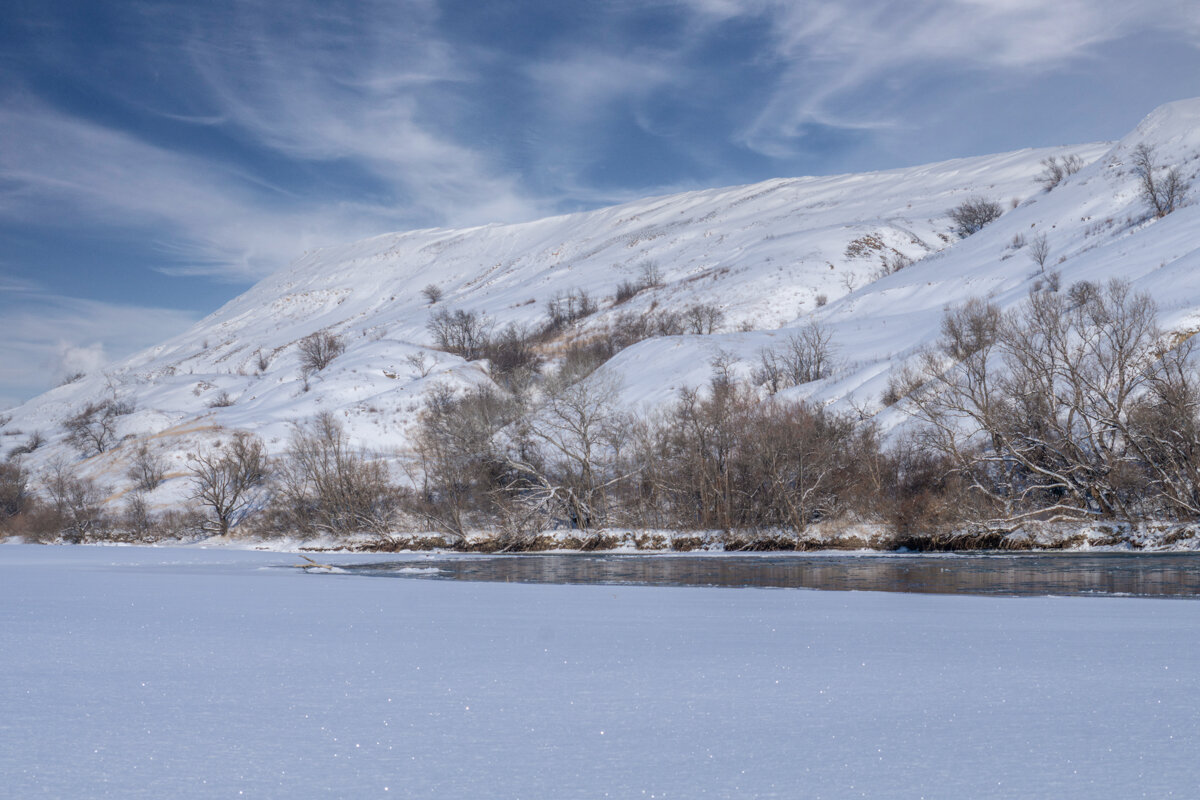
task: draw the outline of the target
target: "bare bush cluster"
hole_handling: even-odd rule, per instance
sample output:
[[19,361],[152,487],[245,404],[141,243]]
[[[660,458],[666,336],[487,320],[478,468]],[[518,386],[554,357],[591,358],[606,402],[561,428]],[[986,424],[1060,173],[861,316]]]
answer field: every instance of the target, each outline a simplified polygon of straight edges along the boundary
[[50,465],[48,472],[42,478],[57,517],[60,533],[66,541],[77,543],[96,535],[106,524],[102,506],[108,490],[89,477],[79,475],[63,461],[56,461]]
[[560,292],[547,301],[546,308],[547,323],[545,327],[548,332],[557,332],[580,320],[592,315],[598,310],[598,306],[586,291],[577,289],[566,292]]
[[226,445],[214,447],[191,456],[189,462],[194,499],[206,509],[210,518],[204,529],[213,534],[224,536],[261,502],[271,466],[261,439],[241,431],[234,433]]
[[148,442],[143,442],[135,449],[127,475],[134,483],[136,489],[142,492],[150,492],[157,488],[164,480],[167,469],[166,461],[159,452],[152,448]]
[[700,335],[707,335],[715,333],[724,322],[724,312],[718,305],[711,303],[704,302],[693,304],[684,309],[683,316],[684,324],[688,333]]
[[68,442],[84,456],[89,456],[104,452],[113,446],[117,440],[117,426],[118,418],[131,413],[134,409],[132,403],[112,397],[104,400],[88,403],[78,412],[63,423]]
[[947,212],[954,224],[952,231],[960,237],[965,238],[978,232],[984,227],[997,219],[1002,215],[1003,211],[999,204],[986,198],[976,197],[965,201]]
[[830,331],[816,322],[811,322],[798,331],[789,335],[782,346],[762,349],[759,354],[760,364],[751,375],[755,384],[764,387],[770,395],[784,389],[829,377],[835,357],[835,348]]
[[286,454],[275,462],[270,513],[272,523],[276,528],[306,534],[318,533],[387,532],[396,508],[397,493],[390,481],[386,465],[380,460],[367,456],[351,446],[343,427],[332,414],[326,412],[294,427]]
[[1069,154],[1061,158],[1052,156],[1041,161],[1042,170],[1034,179],[1042,185],[1044,191],[1049,192],[1060,184],[1063,180],[1079,171],[1085,165],[1079,155]]
[[626,302],[643,291],[661,286],[663,282],[661,272],[656,262],[650,261],[644,261],[639,266],[639,272],[636,279],[627,279],[618,284],[614,297],[614,305],[619,305]]
[[1150,515],[1200,514],[1200,438],[1196,420],[1200,383],[1191,365],[1189,341],[1168,350],[1155,321],[1155,308],[1149,297],[1133,293],[1127,284],[1115,280],[1102,288],[1077,283],[1067,295],[1035,291],[1020,311],[1006,315],[981,300],[951,311],[944,321],[941,347],[925,357],[926,390],[913,397],[914,412],[926,423],[924,446],[947,460],[983,504],[979,523],[1002,528],[1026,520],[1138,519]]
[[444,295],[444,291],[440,287],[435,284],[429,284],[421,290],[421,293],[431,306],[441,301]]
[[494,324],[485,313],[459,309],[455,310],[443,309],[434,313],[426,327],[433,337],[438,348],[460,356],[469,361],[484,357],[484,352],[490,340]]
[[1155,149],[1150,145],[1143,143],[1135,148],[1132,155],[1132,164],[1133,170],[1138,179],[1141,197],[1155,216],[1159,219],[1171,213],[1182,204],[1189,186],[1178,167],[1171,167],[1163,173],[1163,168],[1157,162]]
[[345,342],[341,337],[329,331],[317,331],[301,339],[298,345],[301,369],[304,374],[308,375],[322,371],[336,358],[345,352]]

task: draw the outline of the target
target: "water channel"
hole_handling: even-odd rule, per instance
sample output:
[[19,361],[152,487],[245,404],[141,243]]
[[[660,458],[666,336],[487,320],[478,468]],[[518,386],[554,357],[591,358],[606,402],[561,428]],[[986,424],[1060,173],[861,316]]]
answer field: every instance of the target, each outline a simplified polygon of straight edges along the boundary
[[1021,596],[1064,595],[1168,597],[1200,597],[1200,553],[1120,553],[995,553],[939,555],[893,554],[708,554],[704,555],[588,554],[547,554],[497,555],[425,554],[402,559],[337,564],[344,572],[367,576],[420,579],[571,584],[613,584],[663,586],[761,587]]

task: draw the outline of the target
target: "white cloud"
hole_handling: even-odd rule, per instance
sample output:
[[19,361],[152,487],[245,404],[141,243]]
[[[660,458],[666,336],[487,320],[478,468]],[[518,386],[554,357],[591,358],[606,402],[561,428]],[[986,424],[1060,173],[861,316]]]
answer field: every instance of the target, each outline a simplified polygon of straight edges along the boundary
[[412,217],[418,211],[426,223],[462,225],[530,219],[546,211],[545,205],[524,195],[517,178],[492,162],[483,150],[464,144],[449,131],[456,102],[451,87],[474,79],[471,54],[440,39],[435,30],[436,3],[411,1],[366,3],[348,13],[321,6],[319,12],[280,16],[276,3],[240,2],[229,42],[195,36],[184,47],[220,117],[266,146],[294,159],[349,162],[394,188]]
[[185,330],[197,320],[194,314],[173,309],[110,303],[74,298],[33,290],[21,295],[18,302],[0,306],[0,330],[5,331],[4,356],[0,363],[0,406],[13,405],[54,386],[66,376],[78,371],[91,372],[104,368],[112,359],[119,359]]
[[895,110],[885,102],[874,104],[860,102],[864,91],[885,99],[894,81],[912,80],[916,71],[933,69],[945,74],[968,70],[991,71],[997,74],[1036,73],[1091,56],[1099,45],[1146,32],[1164,33],[1193,41],[1200,28],[1200,5],[1178,0],[1146,0],[1134,4],[1121,0],[1063,0],[1051,4],[1038,0],[854,0],[832,3],[820,0],[695,0],[690,4],[699,15],[721,20],[737,15],[768,19],[773,36],[767,57],[779,62],[779,75],[766,104],[738,135],[751,148],[773,156],[786,157],[807,124],[866,129],[902,124]]

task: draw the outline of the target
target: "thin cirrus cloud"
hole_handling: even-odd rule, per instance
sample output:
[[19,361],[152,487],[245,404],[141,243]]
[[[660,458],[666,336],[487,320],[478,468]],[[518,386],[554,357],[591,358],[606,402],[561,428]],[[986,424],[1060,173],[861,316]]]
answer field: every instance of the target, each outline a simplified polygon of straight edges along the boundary
[[308,8],[279,17],[276,4],[241,3],[229,41],[214,42],[211,36],[190,38],[182,45],[205,93],[228,125],[245,133],[258,144],[293,159],[314,162],[344,162],[377,181],[402,206],[401,218],[410,223],[463,225],[530,218],[546,210],[544,203],[526,196],[517,177],[493,162],[483,148],[460,142],[454,134],[459,87],[472,81],[472,54],[441,39],[433,29],[437,9],[432,3],[366,3],[366,12]]
[[296,244],[311,245],[342,232],[365,228],[353,219],[383,216],[379,210],[284,209],[260,200],[251,183],[230,166],[167,150],[124,133],[32,103],[0,109],[0,137],[8,143],[0,151],[0,175],[8,188],[0,195],[0,213],[9,221],[70,226],[82,219],[94,224],[149,229],[163,243],[164,269],[182,273],[209,274],[242,282],[260,277],[295,255]]
[[[1033,76],[1097,57],[1098,49],[1107,44],[1149,33],[1196,46],[1200,25],[1200,6],[1186,0],[1148,0],[1134,4],[1117,0],[1065,0],[1051,4],[1036,0],[916,0],[900,3],[884,0],[854,0],[837,4],[812,0],[688,0],[698,14],[722,21],[752,16],[768,21],[770,34],[763,57],[778,65],[769,94],[762,107],[734,136],[749,148],[779,159],[791,157],[810,125],[867,131],[920,127],[922,121],[914,113],[914,95],[927,90],[932,79],[967,71],[985,82]],[[950,90],[932,101],[953,104],[963,99]],[[974,86],[959,92],[980,91]]]

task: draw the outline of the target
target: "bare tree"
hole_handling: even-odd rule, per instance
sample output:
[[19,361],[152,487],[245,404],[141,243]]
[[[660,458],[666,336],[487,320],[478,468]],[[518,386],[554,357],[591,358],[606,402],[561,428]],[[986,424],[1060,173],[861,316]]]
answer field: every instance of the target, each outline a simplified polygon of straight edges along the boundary
[[300,354],[301,369],[306,375],[322,371],[336,358],[345,351],[345,343],[341,337],[328,331],[317,331],[301,339],[298,346]]
[[330,412],[323,412],[310,421],[294,427],[287,455],[276,465],[278,474],[275,510],[300,530],[342,533],[361,531],[386,532],[396,508],[396,493],[389,480],[386,465],[353,449],[342,426]]
[[149,541],[152,537],[154,521],[143,491],[135,490],[125,496],[124,512],[122,522],[128,533],[140,541]]
[[949,457],[971,488],[990,502],[993,516],[984,523],[1002,528],[1027,518],[1082,520],[1100,517],[1134,518],[1145,492],[1147,458],[1141,453],[1131,424],[1137,415],[1138,401],[1159,379],[1160,362],[1154,357],[1161,335],[1156,326],[1154,306],[1147,296],[1133,294],[1126,283],[1115,281],[1077,306],[1060,294],[1034,292],[1019,313],[1001,317],[993,307],[980,302],[948,313],[940,350],[926,355],[926,375],[930,389],[912,397],[916,413],[926,421],[926,445]]
[[1147,143],[1142,143],[1135,148],[1132,155],[1133,170],[1138,179],[1141,197],[1148,205],[1156,217],[1161,218],[1174,211],[1182,202],[1189,186],[1177,167],[1171,167],[1161,178],[1156,174],[1162,171],[1156,161],[1155,149]]
[[68,442],[86,456],[102,453],[112,447],[116,440],[116,430],[118,417],[133,412],[133,405],[126,401],[118,400],[115,396],[106,400],[88,403],[84,408],[64,422]]
[[420,291],[430,305],[436,304],[443,298],[444,294],[443,290],[435,284],[429,284]]
[[[500,430],[517,422],[521,410],[513,401],[487,388],[479,388],[459,397],[448,387],[441,386],[430,393],[420,417],[415,446],[417,474],[412,476],[421,490],[420,513],[437,528],[463,541],[471,527],[489,507],[492,493],[512,482],[494,438]],[[518,430],[509,436],[509,446],[515,450],[517,459],[528,460],[531,452],[521,446],[522,436]]]
[[703,335],[714,334],[724,321],[724,313],[717,305],[710,303],[695,303],[684,310],[683,314],[688,333]]
[[979,231],[984,227],[1000,217],[1004,211],[998,203],[981,197],[973,197],[947,212],[954,224],[953,231],[963,239]]
[[1048,238],[1045,233],[1041,233],[1032,240],[1027,251],[1031,260],[1038,265],[1040,272],[1045,273],[1045,266],[1050,254],[1050,249]]
[[160,453],[150,447],[148,442],[142,441],[135,451],[134,456],[127,474],[129,478],[133,480],[137,489],[143,492],[153,491],[161,484],[165,477],[167,466]]
[[526,487],[525,498],[530,504],[564,516],[570,527],[585,531],[606,524],[609,491],[628,476],[620,467],[624,433],[628,419],[616,410],[616,401],[621,385],[614,379],[592,379],[565,386],[551,386],[543,403],[534,413],[529,423],[529,438],[538,449],[536,460],[509,454],[508,463]]
[[442,350],[456,354],[469,361],[473,361],[482,358],[489,343],[493,326],[491,319],[481,312],[442,309],[433,314],[427,326],[437,345]]
[[0,462],[0,520],[15,516],[25,510],[32,497],[28,484],[29,480],[28,471],[24,468],[19,459]]
[[58,460],[51,463],[42,481],[58,516],[62,534],[68,541],[79,542],[103,530],[105,522],[101,506],[108,490],[96,483],[93,479],[76,474],[72,468],[63,461]]
[[227,535],[231,527],[238,525],[262,498],[262,490],[266,483],[271,466],[261,439],[242,430],[234,433],[226,447],[216,447],[189,457],[189,464],[192,474],[193,499],[197,500],[210,511],[213,519],[204,526],[205,530],[222,536]]
[[812,321],[788,337],[782,356],[790,380],[795,386],[829,377],[832,369],[836,350],[832,337],[832,332],[816,321]]
[[1055,188],[1061,181],[1079,171],[1084,165],[1082,160],[1078,155],[1070,154],[1063,157],[1061,161],[1055,155],[1042,160],[1042,172],[1035,176],[1035,180],[1042,184],[1044,190],[1048,192]]
[[548,317],[546,327],[550,331],[557,331],[577,321],[593,314],[598,310],[596,303],[585,290],[576,289],[566,292],[559,292],[547,302],[546,311]]
[[35,451],[45,443],[44,438],[40,431],[33,431],[28,437],[26,442],[13,448],[9,453],[7,459],[12,460]]

